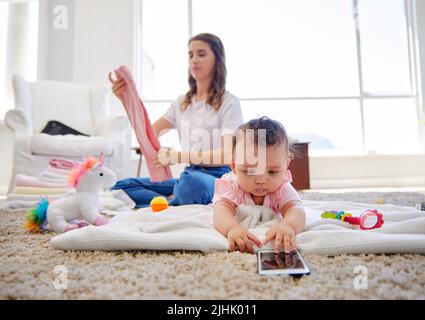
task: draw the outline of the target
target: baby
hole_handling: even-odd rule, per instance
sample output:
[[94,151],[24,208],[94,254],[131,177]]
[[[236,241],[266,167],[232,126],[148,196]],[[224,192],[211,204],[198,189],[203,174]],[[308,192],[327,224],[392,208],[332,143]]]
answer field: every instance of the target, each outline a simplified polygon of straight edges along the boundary
[[[284,128],[280,123],[265,117],[252,120],[238,128],[233,140],[232,158],[230,164],[232,171],[216,180],[213,200],[214,214],[214,227],[228,239],[230,252],[236,250],[253,253],[253,244],[260,247],[275,239],[274,251],[278,253],[282,248],[288,253],[296,248],[295,235],[302,230],[306,222],[306,216],[299,196],[291,184],[292,178],[288,166],[290,162],[288,137]],[[280,218],[280,222],[275,224],[269,229],[263,242],[238,223],[235,218],[235,210],[240,204],[251,205],[260,205],[270,207]],[[248,150],[254,150],[256,161],[250,161]]]

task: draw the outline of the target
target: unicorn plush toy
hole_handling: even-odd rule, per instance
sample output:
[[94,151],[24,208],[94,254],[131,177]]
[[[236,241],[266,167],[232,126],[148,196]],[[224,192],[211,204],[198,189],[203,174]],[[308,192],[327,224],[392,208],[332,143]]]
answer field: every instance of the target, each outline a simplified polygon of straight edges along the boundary
[[[103,165],[103,155],[98,159],[91,157],[85,158],[83,162],[72,170],[68,178],[68,182],[72,187],[76,188],[76,193],[68,197],[61,198],[50,204],[46,197],[42,198],[35,208],[30,209],[24,226],[27,230],[35,232],[46,229],[47,225],[57,233],[61,233],[80,228],[88,225],[87,223],[98,226],[106,224],[107,220],[99,212],[97,204],[99,199],[98,192],[103,188],[110,188],[116,183],[117,179],[114,173]],[[81,218],[85,220],[78,222]]]

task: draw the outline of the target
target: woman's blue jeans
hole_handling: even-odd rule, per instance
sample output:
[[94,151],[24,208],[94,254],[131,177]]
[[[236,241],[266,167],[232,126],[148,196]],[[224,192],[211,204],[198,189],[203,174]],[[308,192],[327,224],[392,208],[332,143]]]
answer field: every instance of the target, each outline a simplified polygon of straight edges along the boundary
[[168,197],[173,194],[173,199],[168,203],[174,206],[190,204],[208,204],[212,202],[215,180],[231,170],[229,166],[209,167],[189,165],[182,173],[178,179],[171,179],[161,182],[151,182],[150,178],[130,178],[119,180],[110,190],[121,189],[127,193],[135,202],[137,208],[149,206],[152,199],[156,196],[163,196]]

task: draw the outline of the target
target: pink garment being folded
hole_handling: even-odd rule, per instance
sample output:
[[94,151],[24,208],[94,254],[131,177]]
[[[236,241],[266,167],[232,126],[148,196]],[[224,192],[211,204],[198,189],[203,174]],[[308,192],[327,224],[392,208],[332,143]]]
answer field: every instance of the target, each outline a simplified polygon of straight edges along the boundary
[[155,182],[167,180],[172,178],[172,174],[169,166],[156,168],[153,164],[154,157],[160,149],[159,139],[154,131],[143,103],[138,95],[135,83],[129,70],[126,66],[120,66],[115,72],[117,80],[123,79],[126,84],[117,93],[122,100],[132,126],[134,130],[142,153],[146,160],[147,166],[151,180]]
[[24,175],[22,174],[17,174],[15,180],[15,186],[18,187],[32,187],[53,188],[67,188],[66,183],[54,183],[42,181],[36,177]]
[[54,168],[61,169],[71,170],[72,169],[80,163],[72,160],[62,159],[54,158],[49,161],[49,165]]

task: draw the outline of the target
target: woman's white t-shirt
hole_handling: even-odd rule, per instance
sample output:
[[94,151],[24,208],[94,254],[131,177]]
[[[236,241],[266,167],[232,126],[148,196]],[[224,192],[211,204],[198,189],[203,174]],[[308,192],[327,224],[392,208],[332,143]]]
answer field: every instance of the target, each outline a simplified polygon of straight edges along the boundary
[[239,99],[226,90],[223,97],[221,106],[217,112],[211,105],[207,105],[205,100],[196,101],[193,95],[191,103],[183,112],[182,106],[185,96],[180,96],[169,108],[163,116],[170,123],[177,129],[183,151],[204,151],[221,148],[221,136],[225,134],[233,133],[243,122],[242,112]]

